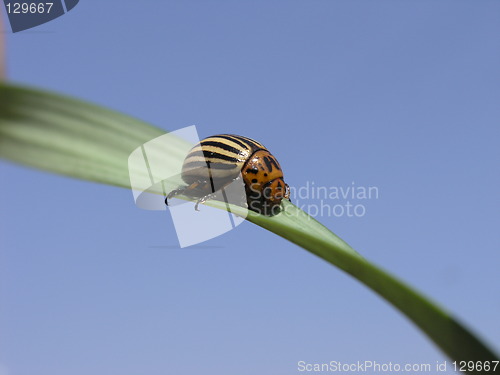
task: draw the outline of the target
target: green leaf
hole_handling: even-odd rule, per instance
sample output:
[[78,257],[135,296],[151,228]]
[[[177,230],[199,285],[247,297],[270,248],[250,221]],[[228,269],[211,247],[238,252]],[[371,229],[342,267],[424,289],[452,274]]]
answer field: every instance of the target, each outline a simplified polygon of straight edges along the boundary
[[[128,158],[131,152],[144,143],[165,133],[160,129],[138,120],[85,102],[46,92],[0,83],[0,157],[29,166],[77,178],[123,187],[130,188]],[[453,360],[479,361],[498,360],[498,356],[461,324],[450,314],[398,279],[371,263],[356,252],[345,242],[310,216],[286,200],[281,213],[272,217],[264,216],[240,207],[231,206],[232,212],[244,216],[250,221],[300,246],[346,272],[373,290],[402,312],[424,332]],[[182,162],[185,153],[178,151],[168,162],[174,165]],[[210,205],[225,209],[225,203],[210,201]],[[179,151],[185,146],[179,139]]]

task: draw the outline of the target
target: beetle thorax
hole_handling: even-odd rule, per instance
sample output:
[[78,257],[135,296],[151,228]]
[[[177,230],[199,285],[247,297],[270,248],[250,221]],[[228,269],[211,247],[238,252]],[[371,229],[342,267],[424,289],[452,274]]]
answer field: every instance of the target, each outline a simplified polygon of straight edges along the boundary
[[259,150],[250,156],[242,168],[242,174],[244,181],[247,186],[252,187],[252,190],[261,191],[264,185],[273,180],[283,178],[283,174],[280,165],[274,156],[268,150]]

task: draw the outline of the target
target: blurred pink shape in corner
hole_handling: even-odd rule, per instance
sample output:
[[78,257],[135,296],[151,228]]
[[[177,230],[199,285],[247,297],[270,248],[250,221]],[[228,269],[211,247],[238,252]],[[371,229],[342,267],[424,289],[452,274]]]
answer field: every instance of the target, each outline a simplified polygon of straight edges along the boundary
[[3,24],[3,16],[4,15],[0,14],[0,80],[4,80],[5,78],[5,32]]

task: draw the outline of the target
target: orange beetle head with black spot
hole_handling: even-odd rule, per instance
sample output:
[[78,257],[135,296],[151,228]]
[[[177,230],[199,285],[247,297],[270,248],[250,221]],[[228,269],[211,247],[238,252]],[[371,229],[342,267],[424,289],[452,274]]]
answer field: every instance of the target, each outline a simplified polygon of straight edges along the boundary
[[267,150],[259,150],[253,154],[245,164],[242,170],[242,175],[245,183],[247,195],[247,202],[250,209],[267,215],[273,215],[279,211],[279,207],[283,198],[289,199],[290,195],[290,190],[288,185],[284,182],[284,178],[282,170],[276,158]]

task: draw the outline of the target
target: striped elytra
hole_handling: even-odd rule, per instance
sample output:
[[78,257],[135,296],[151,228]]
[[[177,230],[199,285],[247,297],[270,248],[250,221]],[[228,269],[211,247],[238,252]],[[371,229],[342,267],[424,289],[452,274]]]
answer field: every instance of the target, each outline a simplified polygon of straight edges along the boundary
[[182,179],[187,185],[170,192],[165,200],[167,205],[169,199],[179,194],[183,194],[189,197],[198,198],[195,208],[198,209],[198,205],[211,198],[214,193],[228,185],[241,175],[245,186],[246,200],[249,209],[267,215],[272,215],[279,212],[279,207],[283,198],[289,199],[289,186],[284,182],[282,170],[277,160],[261,143],[246,137],[228,134],[221,134],[208,137],[204,139],[190,150],[184,161],[182,169]]

